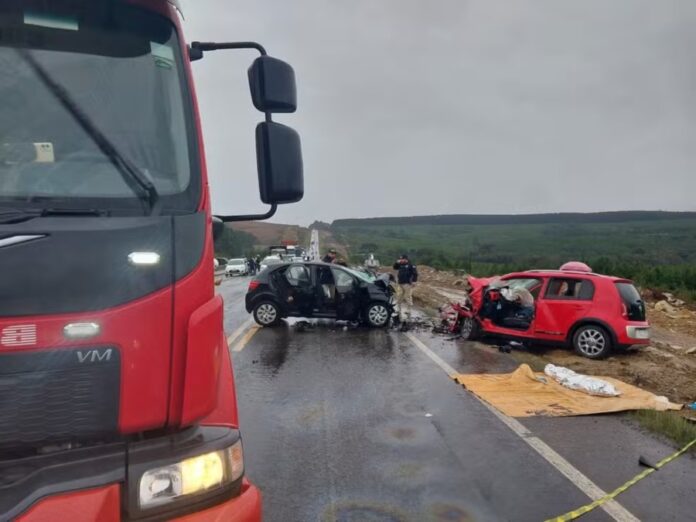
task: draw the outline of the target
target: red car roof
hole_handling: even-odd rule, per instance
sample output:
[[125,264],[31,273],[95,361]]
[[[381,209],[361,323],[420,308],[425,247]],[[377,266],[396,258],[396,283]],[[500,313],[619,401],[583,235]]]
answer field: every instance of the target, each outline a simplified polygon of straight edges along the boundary
[[609,279],[615,282],[623,281],[630,282],[628,279],[607,275],[581,271],[558,270],[548,269],[540,269],[538,270],[531,270],[520,272],[516,272],[504,275],[503,278],[519,277],[522,278],[536,275],[549,277],[554,276],[560,277],[565,276],[583,276],[593,278],[604,278]]

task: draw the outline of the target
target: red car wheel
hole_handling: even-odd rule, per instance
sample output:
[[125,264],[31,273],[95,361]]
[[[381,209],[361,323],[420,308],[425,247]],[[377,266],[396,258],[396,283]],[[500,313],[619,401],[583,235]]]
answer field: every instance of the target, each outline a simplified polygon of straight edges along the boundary
[[612,351],[612,341],[610,336],[606,330],[600,326],[593,324],[581,326],[573,336],[573,346],[575,350],[579,355],[592,359],[600,359],[606,357]]
[[460,331],[460,335],[463,339],[467,340],[471,340],[475,339],[478,333],[478,325],[474,318],[470,317],[465,317],[461,319]]

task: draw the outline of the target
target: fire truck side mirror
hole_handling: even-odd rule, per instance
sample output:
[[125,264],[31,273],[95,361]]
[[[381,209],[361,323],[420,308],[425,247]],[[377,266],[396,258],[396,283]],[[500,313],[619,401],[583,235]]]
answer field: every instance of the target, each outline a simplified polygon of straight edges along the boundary
[[253,104],[260,112],[281,113],[294,113],[297,108],[297,95],[295,75],[293,68],[287,62],[265,55],[256,59],[248,70],[249,82]]
[[294,203],[300,201],[304,194],[303,165],[300,137],[294,129],[276,122],[264,122],[257,124],[256,133],[257,161],[261,201],[270,205]]

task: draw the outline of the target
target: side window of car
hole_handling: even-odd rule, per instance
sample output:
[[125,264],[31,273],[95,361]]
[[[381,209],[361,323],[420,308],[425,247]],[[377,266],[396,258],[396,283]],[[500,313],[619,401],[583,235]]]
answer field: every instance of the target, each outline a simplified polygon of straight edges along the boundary
[[336,287],[340,289],[348,289],[352,288],[355,283],[355,279],[351,275],[344,271],[338,269],[332,268],[333,275],[335,280]]
[[582,280],[580,287],[578,292],[577,299],[582,300],[593,300],[594,294],[594,290],[595,290],[593,282],[589,280]]
[[288,283],[293,287],[306,286],[310,284],[310,276],[309,271],[307,267],[302,265],[294,265],[289,267],[285,272],[285,277]]
[[594,285],[592,281],[587,279],[553,278],[549,282],[545,295],[545,299],[560,300],[592,300],[594,296]]
[[530,289],[530,293],[531,293],[535,301],[538,300],[539,296],[542,286],[541,284],[537,284]]

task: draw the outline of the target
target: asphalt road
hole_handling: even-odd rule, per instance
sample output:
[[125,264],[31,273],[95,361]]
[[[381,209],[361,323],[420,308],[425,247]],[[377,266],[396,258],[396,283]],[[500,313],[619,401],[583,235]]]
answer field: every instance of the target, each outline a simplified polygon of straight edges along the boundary
[[[255,329],[244,309],[243,299],[249,278],[226,280],[218,289],[225,299],[226,325],[232,348],[248,477],[263,490],[265,519],[272,522],[315,521],[535,521],[557,516],[591,502],[581,479],[586,477],[607,493],[642,471],[637,462],[640,454],[656,461],[674,452],[674,447],[642,431],[621,414],[572,418],[524,418],[517,432],[446,375],[448,366],[460,372],[506,372],[518,366],[514,359],[480,343],[446,340],[426,332],[416,332],[411,336],[388,330],[351,329],[326,321],[302,333],[289,324],[274,329]],[[581,520],[694,520],[696,503],[696,457],[684,456],[655,473],[618,497],[613,516],[598,508]],[[567,478],[557,467],[566,468],[532,446],[550,447],[579,477]],[[417,345],[419,340],[432,357]]]

